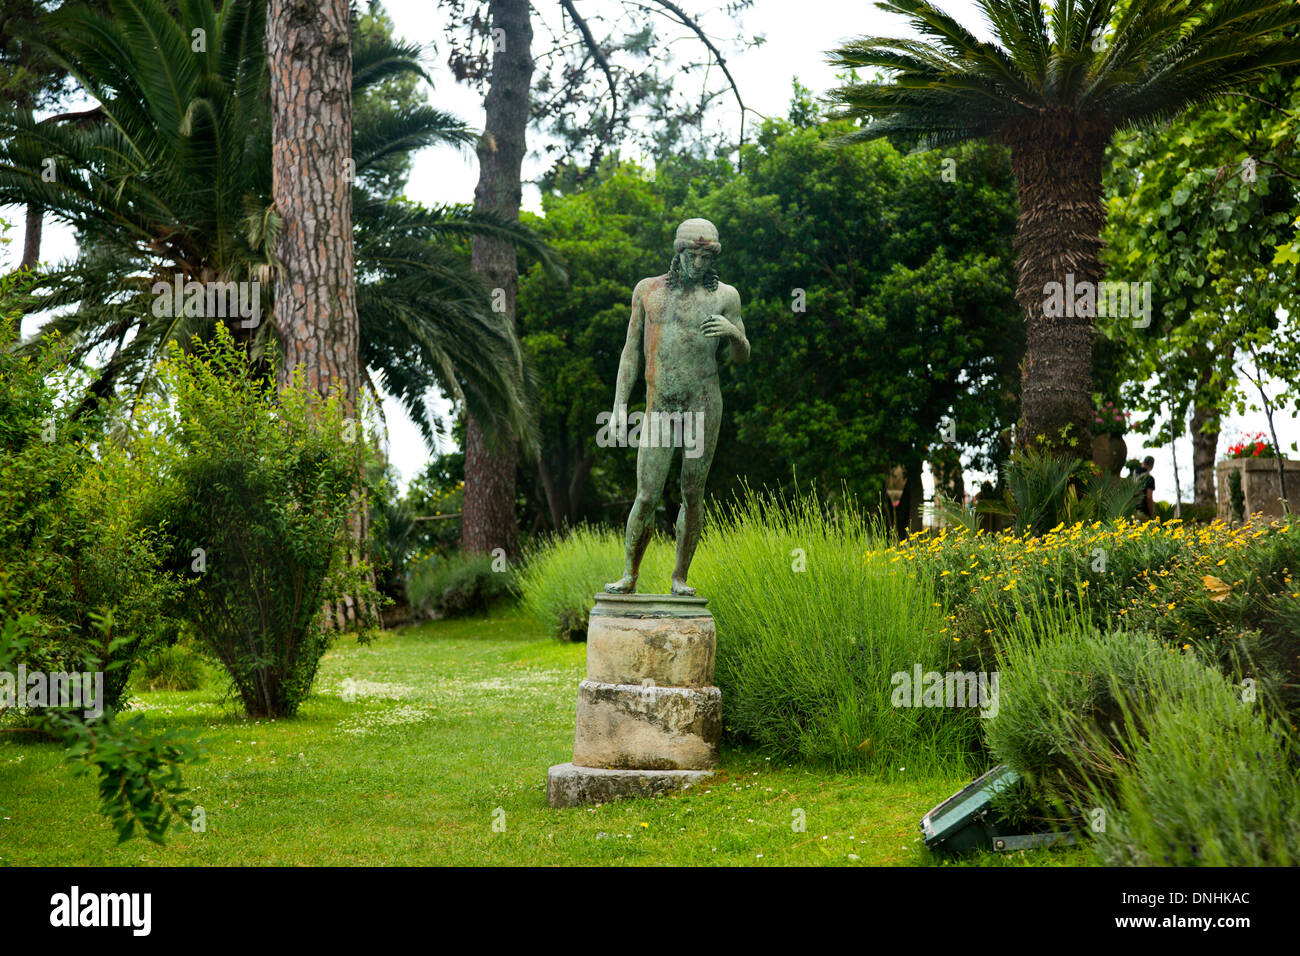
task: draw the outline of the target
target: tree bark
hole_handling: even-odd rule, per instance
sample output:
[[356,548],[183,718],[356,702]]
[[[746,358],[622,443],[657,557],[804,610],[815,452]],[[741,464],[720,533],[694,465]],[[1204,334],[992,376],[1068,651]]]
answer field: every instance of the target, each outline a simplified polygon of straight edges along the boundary
[[351,156],[351,65],[347,0],[323,0],[318,4],[295,0],[270,0],[267,47],[272,113],[273,196],[282,224],[275,251],[284,268],[275,290],[275,322],[284,354],[279,376],[283,385],[301,365],[306,382],[322,397],[338,386],[347,414],[356,413],[360,393],[359,328],[355,299],[350,177],[344,175]]
[[1020,208],[1015,237],[1018,275],[1017,300],[1026,314],[1026,352],[1022,372],[1022,415],[1015,440],[1019,449],[1033,448],[1064,456],[1088,457],[1091,439],[1092,385],[1091,364],[1095,313],[1080,315],[1070,302],[1059,316],[1047,314],[1047,283],[1098,283],[1101,279],[1100,232],[1105,219],[1101,180],[1104,151],[1112,131],[1107,127],[1087,127],[1067,118],[1048,117],[1032,127],[1018,129],[1005,136],[1016,181]]
[[43,229],[43,206],[33,203],[27,206],[23,256],[20,265],[20,269],[34,269],[39,261]]
[[[337,388],[346,418],[358,418],[362,383],[355,290],[351,192],[352,78],[349,7],[347,0],[270,0],[266,44],[272,123],[272,186],[274,201],[282,223],[275,251],[283,267],[274,291],[274,320],[283,355],[278,377],[283,388],[296,369],[301,368],[306,383],[323,398]],[[368,517],[364,495],[358,494],[348,526],[350,560],[358,564],[368,537]],[[367,611],[352,597],[333,610],[336,625],[352,624]]]
[[[475,212],[490,213],[511,222],[517,222],[522,198],[521,169],[525,153],[533,62],[530,50],[532,37],[529,0],[489,0],[489,21],[494,41],[492,68],[485,104],[485,129],[477,151],[481,171],[475,194]],[[479,422],[470,416],[467,422],[464,501],[462,511],[462,550],[467,553],[487,553],[501,547],[510,557],[518,554],[518,528],[515,504],[515,479],[518,450],[513,438],[503,437],[490,443]],[[471,251],[472,266],[504,309],[497,314],[514,328],[518,272],[514,245],[505,240],[474,236]]]
[[1216,478],[1215,469],[1218,440],[1221,426],[1218,410],[1211,405],[1198,403],[1194,405],[1191,423],[1191,435],[1193,447],[1194,489],[1194,503],[1199,508],[1216,508]]

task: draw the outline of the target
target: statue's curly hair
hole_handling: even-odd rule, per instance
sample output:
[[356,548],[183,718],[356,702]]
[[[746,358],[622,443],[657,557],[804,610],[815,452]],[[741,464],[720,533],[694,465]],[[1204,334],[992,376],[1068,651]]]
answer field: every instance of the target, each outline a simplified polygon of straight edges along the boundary
[[[679,255],[674,254],[667,276],[667,287],[678,290],[682,284]],[[704,287],[710,291],[716,291],[719,280],[717,272],[713,268],[705,271],[701,280]]]

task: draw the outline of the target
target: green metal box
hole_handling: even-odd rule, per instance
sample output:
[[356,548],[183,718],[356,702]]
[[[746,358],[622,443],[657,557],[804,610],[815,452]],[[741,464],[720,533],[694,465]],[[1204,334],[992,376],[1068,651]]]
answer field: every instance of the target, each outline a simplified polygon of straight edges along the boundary
[[933,851],[960,854],[977,850],[1007,852],[1075,842],[1073,835],[1067,832],[1012,833],[991,805],[995,795],[1020,783],[1020,776],[1006,765],[999,765],[980,777],[926,814],[920,824],[925,845]]

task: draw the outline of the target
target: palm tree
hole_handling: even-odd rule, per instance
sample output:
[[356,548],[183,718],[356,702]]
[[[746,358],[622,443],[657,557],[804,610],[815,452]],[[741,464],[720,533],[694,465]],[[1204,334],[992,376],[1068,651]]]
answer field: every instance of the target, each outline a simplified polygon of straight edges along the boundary
[[1059,315],[1047,295],[1050,282],[1082,289],[1101,280],[1102,160],[1116,130],[1168,120],[1183,110],[1259,80],[1280,66],[1300,61],[1300,45],[1295,38],[1300,9],[1294,0],[1085,0],[976,0],[997,42],[984,42],[926,0],[886,0],[876,6],[905,16],[921,39],[858,38],[833,53],[833,62],[853,69],[886,70],[884,80],[848,83],[832,93],[847,114],[865,124],[843,140],[850,142],[885,137],[927,149],[983,137],[1008,146],[1021,208],[1016,231],[1018,298],[1027,318],[1027,346],[1022,375],[1022,415],[1016,444],[1069,454],[1087,447],[1092,396],[1091,363],[1094,324],[1086,302]]
[[[107,14],[86,8],[66,8],[42,23],[39,41],[100,105],[73,123],[38,124],[20,111],[0,112],[0,203],[38,203],[78,231],[79,256],[41,276],[28,311],[56,310],[42,334],[61,333],[77,358],[102,358],[91,393],[100,397],[123,387],[142,387],[165,344],[209,338],[221,317],[155,313],[155,283],[182,280],[259,282],[263,316],[271,316],[272,288],[280,267],[273,251],[280,223],[271,200],[270,116],[263,42],[266,4],[255,0],[180,3],[177,15],[159,0],[112,0]],[[490,295],[468,267],[467,236],[480,233],[517,241],[554,261],[525,229],[452,207],[430,209],[382,200],[366,191],[366,174],[390,157],[430,144],[468,145],[476,138],[459,120],[425,105],[396,112],[369,111],[353,130],[357,299],[362,359],[405,405],[430,441],[441,427],[422,399],[435,385],[492,427],[530,439],[532,431],[518,342],[489,309]],[[353,96],[396,75],[423,75],[416,48],[372,38],[354,44]],[[264,358],[274,321],[229,322],[257,362]],[[52,158],[55,176],[41,176]]]

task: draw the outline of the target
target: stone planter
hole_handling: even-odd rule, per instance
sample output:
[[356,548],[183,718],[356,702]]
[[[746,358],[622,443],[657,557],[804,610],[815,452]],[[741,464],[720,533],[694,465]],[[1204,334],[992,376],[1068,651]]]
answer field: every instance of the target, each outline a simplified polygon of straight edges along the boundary
[[1122,436],[1109,434],[1100,434],[1093,437],[1092,445],[1092,461],[1105,471],[1115,475],[1120,475],[1127,459],[1127,446]]
[[[1231,520],[1232,514],[1229,476],[1232,471],[1240,471],[1244,502],[1243,515],[1248,517],[1257,513],[1270,518],[1283,516],[1276,459],[1245,458],[1220,461],[1216,466],[1216,487],[1219,519]],[[1285,478],[1285,495],[1292,512],[1300,510],[1300,461],[1282,460]]]
[[646,594],[599,594],[590,616],[587,639],[587,678],[579,685],[573,762],[550,767],[547,786],[548,802],[556,808],[604,802],[627,797],[655,796],[684,788],[708,776],[716,763],[722,728],[721,693],[713,682],[716,639],[714,622],[705,598]]

